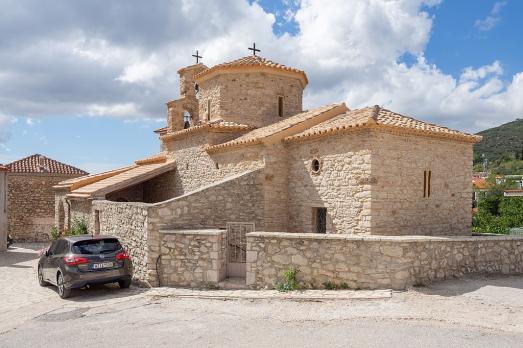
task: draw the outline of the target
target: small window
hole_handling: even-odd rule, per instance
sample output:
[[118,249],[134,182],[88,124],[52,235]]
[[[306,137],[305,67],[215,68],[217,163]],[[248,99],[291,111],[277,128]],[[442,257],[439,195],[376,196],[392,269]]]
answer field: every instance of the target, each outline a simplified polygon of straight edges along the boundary
[[219,169],[219,164],[217,161],[215,164],[215,168],[218,169]]
[[323,207],[316,207],[314,208],[313,209],[313,224],[314,232],[316,233],[320,233],[325,234],[326,232],[327,216],[327,209]]
[[278,96],[278,115],[279,117],[283,117],[283,96]]
[[431,193],[431,171],[424,171],[423,197],[426,198],[430,197]]
[[211,101],[209,100],[207,100],[207,121],[210,121],[211,117]]
[[311,169],[313,173],[319,173],[321,168],[321,164],[319,160],[317,159],[313,159],[311,163]]
[[186,163],[185,169],[188,170],[189,170],[189,163]]

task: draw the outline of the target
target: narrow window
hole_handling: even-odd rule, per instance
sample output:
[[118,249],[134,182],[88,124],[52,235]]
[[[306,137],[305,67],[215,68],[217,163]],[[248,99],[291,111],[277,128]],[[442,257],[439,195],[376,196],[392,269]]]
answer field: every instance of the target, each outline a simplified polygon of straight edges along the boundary
[[210,121],[211,115],[211,103],[210,99],[208,100],[207,101],[207,121]]
[[313,222],[314,232],[316,233],[320,233],[325,234],[326,232],[327,213],[327,209],[322,207],[315,207],[317,208],[313,208]]
[[423,188],[423,196],[425,199],[426,195],[427,179],[427,171],[424,171],[424,175]]
[[427,188],[427,197],[430,197],[431,193],[431,171],[428,171]]
[[215,164],[216,169],[219,169],[219,164],[217,161]]
[[278,115],[279,117],[283,117],[283,96],[278,96]]
[[424,171],[424,175],[423,192],[423,197],[430,197],[431,193],[431,171]]

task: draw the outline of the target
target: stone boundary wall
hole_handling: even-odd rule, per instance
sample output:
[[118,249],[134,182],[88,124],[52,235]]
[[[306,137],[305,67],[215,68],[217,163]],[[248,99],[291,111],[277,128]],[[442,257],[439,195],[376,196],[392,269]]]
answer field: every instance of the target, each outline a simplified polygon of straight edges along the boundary
[[298,278],[305,287],[322,288],[324,282],[329,281],[339,284],[345,283],[351,288],[371,289],[384,288],[403,289],[414,284],[424,284],[430,281],[462,276],[467,273],[488,273],[523,274],[523,236],[432,237],[426,236],[369,236],[359,237],[339,235],[329,235],[286,233],[254,232],[247,234],[247,245],[246,284],[252,288],[273,287],[285,270],[292,266],[299,268]]
[[[153,204],[146,203],[114,202],[103,200],[93,200],[89,218],[89,232],[94,231],[96,224],[95,220],[96,210],[99,214],[100,234],[118,236],[131,255],[134,267],[134,277],[138,280],[153,286],[158,285],[157,266],[158,257],[164,253],[170,254],[177,253],[172,244],[164,246],[164,252],[160,251],[164,240],[168,241],[171,237],[166,238],[160,231],[165,230],[196,230],[225,228],[227,222],[254,222],[258,227],[263,225],[263,193],[261,180],[263,180],[260,170],[254,170],[229,177],[221,181],[167,201]],[[181,281],[181,276],[172,275],[173,279],[172,283]],[[182,275],[185,279],[183,284],[189,284],[189,276]],[[202,284],[209,281],[202,276]],[[201,241],[194,238],[195,244]],[[76,213],[83,213],[83,208]]]
[[153,263],[149,256],[148,242],[150,237],[148,230],[148,207],[140,203],[127,203],[104,201],[93,201],[93,213],[99,210],[100,235],[111,235],[119,238],[124,248],[129,252],[133,266],[133,278],[142,281],[147,282],[149,277],[149,267]]
[[225,279],[226,275],[226,230],[208,229],[210,230],[160,230],[161,252],[159,275],[161,286],[204,287],[216,286],[219,281]]

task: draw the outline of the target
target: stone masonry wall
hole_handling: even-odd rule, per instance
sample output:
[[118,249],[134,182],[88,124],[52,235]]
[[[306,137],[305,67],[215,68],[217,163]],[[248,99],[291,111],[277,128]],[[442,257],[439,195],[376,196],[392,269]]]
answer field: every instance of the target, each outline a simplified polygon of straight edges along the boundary
[[[120,238],[133,258],[136,279],[154,285],[158,284],[156,269],[156,262],[162,253],[171,254],[168,250],[173,245],[164,245],[163,253],[161,249],[162,241],[159,231],[167,229],[184,230],[209,229],[225,228],[228,222],[254,222],[257,228],[263,228],[263,204],[262,175],[260,170],[256,170],[229,177],[221,182],[213,184],[190,193],[167,201],[153,204],[144,203],[116,202],[97,200],[93,201],[89,213],[90,231],[94,231],[97,210],[99,215],[100,233],[114,235]],[[78,211],[72,215],[83,214],[87,211],[79,204],[70,208]],[[173,276],[173,282],[180,280],[180,276]],[[179,268],[176,272],[185,272],[185,269]],[[204,278],[206,283],[212,278]],[[87,206],[89,202],[85,201]]]
[[367,236],[359,237],[353,236],[286,233],[255,232],[247,234],[247,284],[253,288],[272,287],[291,265],[300,269],[299,278],[304,287],[322,288],[324,282],[329,281],[339,284],[345,283],[351,288],[363,288],[368,289],[385,288],[402,289],[413,284],[421,284],[436,280],[462,276],[467,273],[490,273],[523,274],[523,237],[519,236],[468,237],[388,236]]
[[203,287],[214,286],[226,277],[226,230],[160,230],[161,250],[161,269],[159,270],[160,284],[163,286],[174,286]]
[[7,210],[8,232],[15,240],[22,241],[47,241],[50,237],[50,232],[55,223],[54,213],[55,199],[53,187],[61,181],[75,177],[70,175],[42,174],[7,173]]
[[254,222],[257,228],[263,228],[263,211],[262,170],[255,170],[226,178],[225,180],[210,185],[191,192],[187,195],[181,196],[167,201],[154,204],[150,212],[150,221],[154,223],[156,229],[190,229],[225,228],[227,222]]
[[[370,234],[371,202],[371,147],[373,140],[368,131],[345,135],[319,138],[314,140],[296,143],[289,145],[289,179],[288,190],[289,232],[315,232],[313,224],[313,207],[327,207],[327,233],[360,234]],[[312,170],[311,165],[314,159],[320,160],[320,170],[317,174]]]
[[166,143],[171,156],[175,159],[176,163],[174,185],[175,196],[180,196],[205,186],[221,180],[228,176],[239,173],[260,168],[263,166],[262,148],[258,146],[251,147],[242,151],[233,151],[212,156],[207,153],[204,148],[204,144],[214,144],[224,142],[232,139],[231,134],[211,134],[202,132],[180,140]]
[[211,101],[211,120],[222,119],[229,121],[260,127],[282,120],[278,115],[278,96],[283,96],[283,117],[288,117],[302,112],[302,101],[303,87],[298,79],[261,72],[254,73],[232,74],[222,74],[200,83],[199,109],[202,116],[207,114],[208,99]]
[[87,225],[89,233],[92,233],[94,229],[94,216],[92,213],[92,205],[90,200],[69,200],[69,219],[67,228],[73,228],[75,223],[78,221],[85,221]]
[[125,249],[129,252],[133,266],[133,275],[135,279],[147,282],[149,279],[148,275],[149,267],[154,265],[154,260],[149,259],[149,247],[148,242],[149,238],[148,227],[148,206],[142,203],[127,203],[103,201],[93,201],[93,214],[98,211],[101,235],[110,235],[118,237]]
[[[371,224],[372,235],[471,235],[471,207],[472,187],[470,179],[472,175],[472,144],[412,136],[398,135],[382,132],[375,132],[372,153],[372,175],[374,182],[372,187]],[[431,171],[431,184],[430,197],[423,197],[424,171]]]

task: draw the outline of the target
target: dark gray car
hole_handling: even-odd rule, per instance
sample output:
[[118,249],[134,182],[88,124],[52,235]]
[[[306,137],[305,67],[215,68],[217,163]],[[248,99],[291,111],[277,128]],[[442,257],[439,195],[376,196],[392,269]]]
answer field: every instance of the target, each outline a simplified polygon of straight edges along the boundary
[[38,276],[40,285],[45,286],[52,284],[58,287],[58,292],[61,298],[69,298],[72,288],[80,288],[92,284],[101,284],[117,282],[121,288],[128,288],[131,283],[132,272],[131,261],[128,254],[124,249],[116,237],[108,236],[94,236],[87,235],[60,238],[52,242],[49,248],[43,252],[38,263]]

